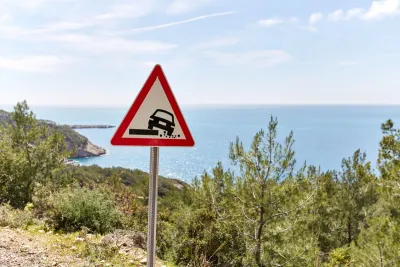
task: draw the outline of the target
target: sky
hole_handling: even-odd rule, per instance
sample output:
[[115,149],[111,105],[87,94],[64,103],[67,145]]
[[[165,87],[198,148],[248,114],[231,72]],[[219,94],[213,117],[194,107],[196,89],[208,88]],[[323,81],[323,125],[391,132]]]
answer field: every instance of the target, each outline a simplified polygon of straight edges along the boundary
[[30,105],[73,106],[123,106],[130,105],[140,90],[155,64],[161,64],[178,102],[185,105],[224,104],[400,104],[400,0],[301,0],[112,0],[0,0],[0,104],[13,104],[26,99]]

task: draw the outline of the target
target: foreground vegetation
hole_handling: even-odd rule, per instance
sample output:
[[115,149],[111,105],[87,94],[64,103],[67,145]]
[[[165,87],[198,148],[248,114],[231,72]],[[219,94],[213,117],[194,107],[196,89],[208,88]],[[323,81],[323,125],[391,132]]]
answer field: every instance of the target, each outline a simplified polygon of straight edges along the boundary
[[[37,219],[29,209],[22,211],[13,209],[7,205],[3,205],[0,209],[0,241],[2,241],[0,252],[0,261],[3,266],[82,266],[143,266],[146,260],[145,244],[145,240],[141,234],[129,231],[117,231],[112,234],[105,235],[89,233],[87,228],[82,227],[82,230],[69,233],[64,233],[50,229],[44,222]],[[157,260],[157,267],[174,266]]]
[[[157,256],[180,266],[376,266],[400,266],[400,180],[400,131],[394,128],[393,122],[388,121],[382,125],[383,136],[380,145],[377,170],[373,169],[362,151],[358,150],[350,157],[342,160],[342,170],[321,171],[318,167],[296,164],[293,133],[289,133],[282,144],[277,141],[278,120],[271,118],[266,130],[256,133],[250,148],[246,149],[238,139],[232,144],[229,153],[231,159],[240,169],[240,173],[233,173],[218,163],[211,173],[206,173],[194,180],[191,186],[163,178],[161,183],[158,219]],[[0,202],[9,204],[22,215],[29,211],[47,227],[59,232],[87,231],[91,233],[105,234],[116,229],[128,229],[139,232],[146,232],[147,216],[147,173],[119,168],[81,167],[64,166],[63,160],[68,154],[63,137],[47,130],[46,126],[37,124],[25,102],[17,105],[12,115],[16,124],[0,129]]]

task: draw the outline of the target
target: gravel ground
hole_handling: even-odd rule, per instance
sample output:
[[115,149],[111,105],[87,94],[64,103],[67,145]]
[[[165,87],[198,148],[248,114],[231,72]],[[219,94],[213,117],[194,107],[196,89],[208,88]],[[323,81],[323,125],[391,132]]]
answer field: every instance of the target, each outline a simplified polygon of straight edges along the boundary
[[[67,267],[92,267],[115,266],[105,262],[97,264],[91,263],[81,258],[74,256],[74,252],[71,247],[69,251],[65,253],[58,252],[57,248],[64,247],[65,243],[57,243],[50,241],[52,237],[43,231],[39,231],[39,233],[34,234],[30,232],[18,229],[11,229],[7,227],[0,227],[0,267],[16,267],[20,266],[27,267],[46,267],[50,266]],[[144,250],[146,243],[145,235],[133,232],[118,230],[113,233],[106,236],[100,241],[103,244],[109,244],[119,247],[119,253],[129,255],[137,261],[135,262],[124,264],[124,266],[138,266],[142,267],[146,266],[146,254]],[[157,262],[156,267],[168,267],[160,262]],[[65,237],[59,236],[60,240]],[[68,248],[71,244],[67,244]]]
[[13,267],[22,266],[27,267],[66,266],[90,266],[81,259],[68,256],[57,255],[50,251],[44,243],[44,239],[39,236],[35,236],[33,237],[21,230],[13,230],[6,227],[4,228],[0,228],[0,267]]

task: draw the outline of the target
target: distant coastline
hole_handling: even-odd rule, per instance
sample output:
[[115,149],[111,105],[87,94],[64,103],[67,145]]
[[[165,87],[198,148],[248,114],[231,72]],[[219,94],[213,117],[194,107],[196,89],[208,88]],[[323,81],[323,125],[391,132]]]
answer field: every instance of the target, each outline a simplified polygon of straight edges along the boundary
[[[69,151],[74,151],[73,158],[82,158],[95,157],[107,154],[105,149],[90,142],[90,140],[73,129],[80,129],[91,128],[95,129],[102,128],[112,128],[115,126],[97,124],[89,125],[91,124],[79,125],[66,125],[58,124],[51,120],[38,120],[39,124],[43,123],[48,125],[52,129],[57,131],[64,135],[66,144]],[[11,116],[11,113],[0,109],[0,126],[8,124],[14,124],[13,119]],[[76,164],[76,162],[72,161],[67,161],[66,164]]]
[[109,125],[67,125],[73,129],[102,129],[115,128],[115,126]]

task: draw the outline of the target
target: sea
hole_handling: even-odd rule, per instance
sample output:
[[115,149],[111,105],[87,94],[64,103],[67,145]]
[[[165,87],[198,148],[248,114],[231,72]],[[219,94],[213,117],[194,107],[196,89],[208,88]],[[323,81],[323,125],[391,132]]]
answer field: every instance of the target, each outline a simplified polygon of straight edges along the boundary
[[[186,121],[195,140],[195,146],[190,148],[160,148],[160,158],[159,173],[163,176],[180,179],[189,183],[193,178],[210,171],[220,161],[225,167],[238,171],[236,167],[232,165],[229,159],[229,145],[239,137],[245,147],[249,148],[252,140],[257,131],[262,129],[266,130],[271,116],[278,118],[278,140],[282,141],[293,130],[295,141],[294,148],[299,168],[304,163],[320,166],[322,170],[340,170],[342,159],[349,157],[358,149],[367,153],[368,160],[375,166],[380,142],[382,135],[380,127],[382,123],[389,119],[400,125],[400,106],[348,106],[334,105],[330,106],[318,105],[301,106],[295,105],[233,106],[224,106],[180,106]],[[108,129],[83,129],[77,131],[88,138],[93,143],[107,149],[107,154],[99,157],[79,159],[80,165],[91,165],[95,164],[104,167],[120,166],[127,168],[148,171],[149,163],[150,149],[146,147],[113,147],[110,142],[116,128]],[[52,107],[31,107],[38,118],[51,120],[61,124],[103,124],[119,126],[129,107],[114,108]],[[8,106],[4,109],[10,110]]]

